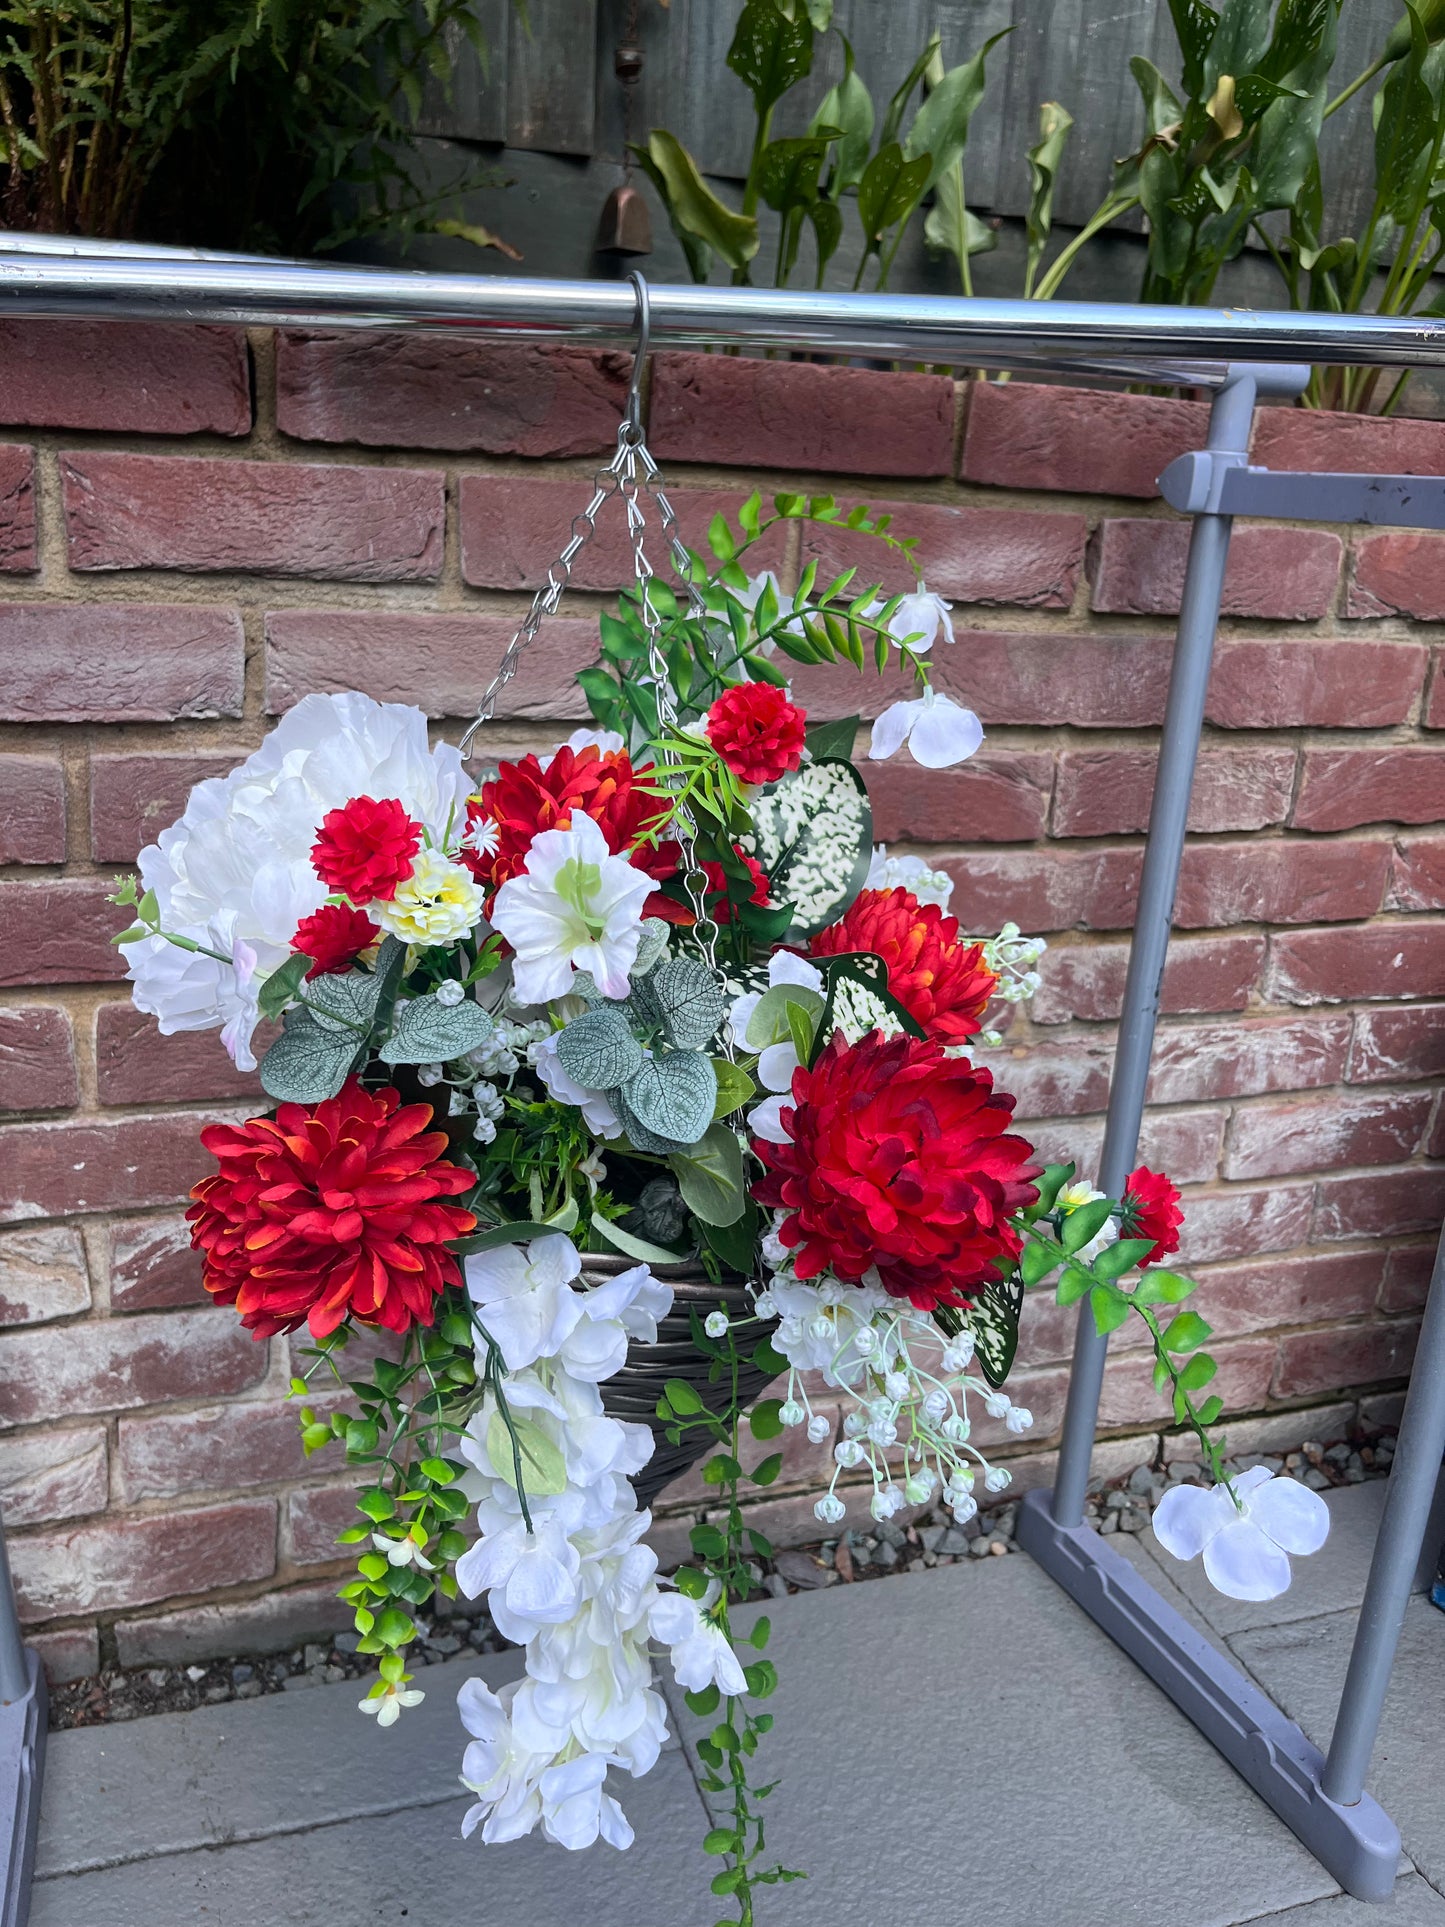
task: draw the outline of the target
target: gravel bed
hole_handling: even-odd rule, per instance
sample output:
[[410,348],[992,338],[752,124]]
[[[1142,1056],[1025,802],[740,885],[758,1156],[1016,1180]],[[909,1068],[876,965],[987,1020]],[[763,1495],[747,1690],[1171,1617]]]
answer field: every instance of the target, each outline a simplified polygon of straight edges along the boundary
[[[375,1671],[374,1657],[357,1653],[357,1635],[349,1632],[281,1654],[246,1654],[200,1664],[107,1671],[50,1688],[51,1730],[119,1721],[351,1680],[364,1684]],[[781,1551],[758,1572],[761,1590],[772,1597],[1016,1552],[1017,1502],[1003,1502],[960,1527],[941,1506],[902,1527],[894,1521],[852,1527],[839,1537]],[[1319,1491],[1387,1475],[1395,1451],[1393,1431],[1361,1440],[1306,1444],[1298,1451],[1275,1457],[1257,1456],[1225,1461],[1231,1473],[1262,1463],[1272,1472],[1288,1471]],[[1200,1463],[1182,1458],[1161,1469],[1140,1465],[1126,1476],[1090,1493],[1085,1521],[1103,1534],[1144,1531],[1159,1496],[1174,1482],[1203,1482]],[[408,1660],[413,1673],[467,1651],[492,1654],[508,1647],[484,1615],[417,1620],[424,1636]]]

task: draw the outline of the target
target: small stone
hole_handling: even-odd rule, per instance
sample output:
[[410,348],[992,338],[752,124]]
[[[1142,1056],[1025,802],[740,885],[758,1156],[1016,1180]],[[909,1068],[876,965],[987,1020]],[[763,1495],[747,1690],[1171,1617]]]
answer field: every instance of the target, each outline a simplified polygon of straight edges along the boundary
[[1155,1475],[1148,1465],[1140,1465],[1130,1473],[1127,1483],[1127,1490],[1134,1495],[1144,1495],[1150,1493],[1154,1488]]
[[786,1598],[789,1593],[788,1585],[780,1573],[774,1572],[767,1575],[764,1582],[764,1588],[773,1598]]
[[1323,1459],[1324,1453],[1322,1445],[1316,1441],[1305,1441],[1300,1448],[1305,1459],[1313,1466],[1318,1466]]
[[1118,1530],[1134,1534],[1142,1532],[1149,1523],[1150,1514],[1146,1508],[1132,1507],[1118,1515]]
[[471,1629],[468,1635],[468,1643],[477,1650],[485,1650],[489,1636],[486,1628],[479,1623]]
[[1101,1535],[1106,1536],[1116,1533],[1119,1525],[1119,1515],[1117,1511],[1111,1511],[1104,1516],[1100,1529]]
[[209,1704],[215,1704],[231,1699],[231,1689],[223,1681],[207,1687],[202,1696],[203,1700]]
[[970,1534],[966,1527],[960,1527],[955,1524],[948,1527],[937,1542],[935,1550],[940,1558],[957,1556],[968,1553],[971,1539],[976,1540],[979,1535],[976,1531]]
[[1317,1465],[1312,1465],[1305,1474],[1303,1482],[1309,1487],[1317,1491],[1329,1489],[1331,1482],[1326,1474]]
[[303,1663],[305,1670],[310,1671],[324,1665],[326,1661],[328,1648],[316,1643],[309,1643],[304,1646]]
[[1328,1447],[1324,1454],[1325,1461],[1343,1467],[1348,1463],[1352,1455],[1350,1445],[1341,1442]]
[[186,1678],[193,1683],[197,1683],[206,1677],[207,1668],[197,1665],[191,1665],[186,1668]]
[[980,1536],[971,1541],[968,1548],[970,1557],[981,1558],[989,1556],[990,1550],[990,1541]]
[[920,1557],[920,1563],[925,1568],[934,1568],[939,1562],[939,1555],[931,1550],[925,1550]]
[[777,1554],[774,1563],[776,1572],[787,1582],[802,1589],[819,1589],[837,1583],[839,1576],[835,1570],[819,1565],[810,1553],[802,1549],[785,1549]]
[[235,1689],[234,1698],[239,1699],[250,1699],[261,1695],[264,1689],[260,1681],[253,1678],[240,1683]]
[[318,1676],[310,1673],[303,1672],[285,1677],[282,1682],[283,1690],[290,1691],[319,1686],[322,1682]]
[[898,1565],[900,1556],[896,1546],[888,1540],[882,1540],[876,1548],[873,1555],[873,1564],[886,1569],[890,1569]]
[[1361,1455],[1354,1453],[1343,1471],[1347,1483],[1356,1484],[1364,1482],[1366,1475],[1366,1468]]
[[890,1519],[878,1523],[876,1530],[878,1539],[895,1549],[907,1543],[906,1531]]
[[1130,1502],[1127,1494],[1122,1491],[1112,1491],[1105,1497],[1105,1506],[1106,1512],[1120,1512],[1128,1508]]
[[291,1668],[296,1669],[301,1667],[303,1663],[303,1648],[296,1648],[287,1655],[287,1662]]
[[231,1677],[234,1685],[240,1685],[254,1678],[254,1668],[250,1665],[243,1662],[233,1666],[231,1670]]
[[349,1677],[345,1667],[333,1664],[329,1664],[324,1668],[322,1676],[325,1683],[330,1684],[339,1683]]
[[1008,1543],[1005,1539],[998,1537],[991,1537],[987,1543],[987,1551],[992,1556],[999,1556],[1006,1555],[1010,1549]]
[[1180,1483],[1199,1479],[1202,1475],[1202,1463],[1196,1460],[1180,1459],[1169,1464],[1167,1476],[1172,1483]]
[[919,1552],[907,1560],[905,1570],[909,1572],[918,1572],[926,1569],[926,1556]]
[[935,1552],[946,1535],[946,1528],[941,1525],[930,1525],[921,1528],[919,1532],[919,1540],[927,1552]]
[[355,1654],[359,1648],[361,1635],[353,1631],[338,1634],[333,1641],[333,1649],[338,1652],[349,1655]]
[[1011,1504],[1000,1509],[992,1521],[994,1531],[1008,1538],[1012,1538],[1015,1532],[1017,1517],[1017,1504]]
[[439,1634],[434,1636],[429,1643],[432,1650],[443,1657],[453,1656],[461,1650],[463,1641],[454,1634]]

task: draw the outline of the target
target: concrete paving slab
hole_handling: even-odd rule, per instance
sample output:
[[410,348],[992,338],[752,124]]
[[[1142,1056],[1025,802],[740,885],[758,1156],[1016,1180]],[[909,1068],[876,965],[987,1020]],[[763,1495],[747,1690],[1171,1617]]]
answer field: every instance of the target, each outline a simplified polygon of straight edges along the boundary
[[[1445,1668],[1445,1616],[1422,1596],[1409,1603],[1368,1786],[1399,1827],[1405,1853],[1435,1888],[1445,1890]],[[1230,1642],[1243,1662],[1286,1713],[1323,1749],[1329,1745],[1355,1630],[1354,1612],[1236,1635]]]
[[1235,1601],[1214,1592],[1204,1574],[1201,1560],[1180,1561],[1161,1551],[1151,1532],[1142,1535],[1145,1546],[1169,1574],[1204,1623],[1226,1637],[1255,1628],[1285,1624],[1346,1610],[1357,1611],[1363,1595],[1388,1482],[1383,1479],[1331,1490],[1323,1495],[1331,1513],[1331,1535],[1318,1553],[1292,1561],[1294,1576],[1290,1589],[1276,1600],[1264,1602]]
[[1176,1611],[1220,1653],[1237,1666],[1238,1661],[1224,1637],[1209,1623],[1193,1600],[1175,1583],[1180,1570],[1179,1562],[1158,1550],[1151,1535],[1120,1532],[1109,1537],[1110,1546],[1127,1559],[1172,1608]]
[[681,1751],[673,1750],[641,1781],[622,1780],[617,1790],[638,1838],[632,1849],[622,1853],[601,1844],[575,1855],[535,1837],[495,1848],[459,1838],[460,1801],[328,1825],[302,1825],[290,1833],[224,1847],[174,1854],[39,1882],[34,1890],[29,1927],[300,1927],[360,1927],[361,1922],[433,1927],[462,1922],[471,1927],[708,1927],[721,1905],[707,1890],[718,1863],[702,1854],[703,1809]]
[[[1013,1556],[769,1601],[773,1632],[768,1651],[778,1667],[777,1724],[758,1751],[757,1778],[782,1781],[769,1803],[769,1852],[811,1874],[763,1917],[802,1927],[876,1927],[880,1921],[992,1921],[1026,1927],[1229,1927],[1336,1893],[1336,1884],[1159,1691],[1030,1560]],[[685,1734],[699,1725],[681,1711]]]
[[1419,1875],[1412,1874],[1398,1881],[1387,1904],[1360,1902],[1344,1894],[1262,1918],[1257,1927],[1445,1927],[1445,1899]]
[[376,1814],[462,1798],[457,1779],[466,1737],[457,1717],[455,1695],[464,1679],[478,1674],[494,1685],[521,1673],[519,1653],[457,1659],[417,1671],[426,1699],[385,1732],[356,1709],[364,1688],[353,1681],[124,1723],[71,1730],[50,1735],[37,1860],[37,1875],[74,1872]]

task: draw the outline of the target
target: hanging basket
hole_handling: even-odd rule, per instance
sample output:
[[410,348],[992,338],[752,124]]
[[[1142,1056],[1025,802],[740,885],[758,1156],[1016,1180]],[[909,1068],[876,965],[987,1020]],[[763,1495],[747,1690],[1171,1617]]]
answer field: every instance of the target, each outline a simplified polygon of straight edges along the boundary
[[[669,1441],[656,1410],[667,1380],[681,1380],[693,1386],[708,1403],[717,1406],[719,1387],[709,1383],[709,1361],[698,1353],[692,1334],[691,1312],[702,1318],[721,1308],[733,1321],[753,1316],[748,1289],[741,1280],[715,1285],[700,1264],[651,1265],[653,1275],[673,1287],[673,1310],[659,1322],[657,1343],[632,1345],[626,1365],[600,1386],[605,1411],[614,1419],[649,1424],[655,1439],[654,1457],[632,1481],[640,1507],[649,1507],[660,1492],[710,1450],[713,1442],[703,1429],[688,1433],[676,1444]],[[582,1283],[594,1286],[634,1266],[634,1259],[589,1254],[583,1260]],[[745,1406],[761,1394],[772,1380],[766,1371],[749,1363],[739,1372],[738,1399]]]

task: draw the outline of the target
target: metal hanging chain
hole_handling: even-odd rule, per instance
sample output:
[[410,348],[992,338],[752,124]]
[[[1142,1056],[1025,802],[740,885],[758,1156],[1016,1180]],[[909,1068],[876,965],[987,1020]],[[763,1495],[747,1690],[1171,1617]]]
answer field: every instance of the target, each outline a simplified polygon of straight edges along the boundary
[[[504,651],[500,664],[460,742],[460,752],[466,757],[479,730],[492,719],[500,692],[517,672],[524,649],[534,640],[544,620],[556,612],[579,555],[596,533],[597,516],[610,495],[619,495],[625,506],[648,654],[647,684],[653,690],[660,734],[677,733],[678,723],[662,641],[663,621],[652,599],[653,569],[645,547],[647,523],[642,497],[650,496],[655,503],[671,562],[694,616],[705,623],[709,614],[678,531],[675,513],[661,486],[661,472],[645,444],[641,420],[641,386],[650,344],[650,305],[645,278],[635,270],[629,277],[638,301],[638,332],[632,372],[615,454],[605,469],[597,472],[591,502],[572,520],[569,539]],[[718,923],[707,913],[706,900],[710,880],[696,857],[696,821],[688,804],[678,804],[671,823],[682,854],[682,878],[695,918],[692,935],[715,972]],[[663,748],[657,761],[660,775],[679,766]]]

